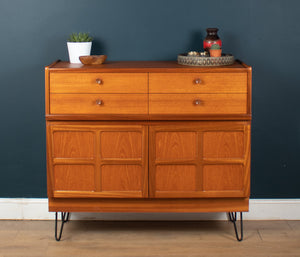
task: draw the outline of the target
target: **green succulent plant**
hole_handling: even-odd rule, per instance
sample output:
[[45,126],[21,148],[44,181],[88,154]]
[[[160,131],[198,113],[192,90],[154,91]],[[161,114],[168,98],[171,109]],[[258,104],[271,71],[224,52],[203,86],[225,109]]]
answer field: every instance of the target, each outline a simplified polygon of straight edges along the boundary
[[84,33],[80,32],[78,33],[73,33],[69,36],[68,41],[69,42],[90,42],[94,39],[88,35],[90,34],[88,33]]
[[210,49],[215,50],[221,49],[220,45],[216,44],[212,44],[210,48]]

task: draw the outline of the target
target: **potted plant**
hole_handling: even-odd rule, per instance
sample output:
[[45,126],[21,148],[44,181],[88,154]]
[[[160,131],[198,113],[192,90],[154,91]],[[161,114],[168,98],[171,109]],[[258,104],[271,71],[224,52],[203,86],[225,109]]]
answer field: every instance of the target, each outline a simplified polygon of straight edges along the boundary
[[210,55],[210,57],[220,57],[222,52],[222,50],[219,44],[214,44],[210,47],[209,51]]
[[80,56],[85,56],[90,55],[91,51],[92,41],[92,37],[89,36],[89,33],[72,33],[69,37],[67,44],[68,48],[69,57],[70,63],[81,63],[79,59]]

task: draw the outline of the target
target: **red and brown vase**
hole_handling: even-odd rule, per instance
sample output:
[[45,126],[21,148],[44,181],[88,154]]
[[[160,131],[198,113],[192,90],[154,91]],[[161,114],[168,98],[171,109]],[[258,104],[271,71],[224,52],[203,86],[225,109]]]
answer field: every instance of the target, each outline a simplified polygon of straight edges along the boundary
[[206,31],[207,31],[207,35],[203,42],[203,47],[205,51],[209,51],[211,45],[216,44],[218,44],[222,49],[222,42],[219,37],[217,33],[218,32],[218,28],[207,28]]

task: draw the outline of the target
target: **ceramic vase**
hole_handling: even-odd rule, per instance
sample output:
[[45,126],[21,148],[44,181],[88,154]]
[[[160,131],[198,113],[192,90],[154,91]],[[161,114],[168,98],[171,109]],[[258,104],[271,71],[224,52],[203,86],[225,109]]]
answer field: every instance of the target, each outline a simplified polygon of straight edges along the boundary
[[222,49],[222,42],[219,37],[217,33],[218,32],[218,28],[207,28],[206,31],[207,31],[207,35],[203,42],[203,47],[205,51],[209,51],[211,45],[216,44],[218,44]]

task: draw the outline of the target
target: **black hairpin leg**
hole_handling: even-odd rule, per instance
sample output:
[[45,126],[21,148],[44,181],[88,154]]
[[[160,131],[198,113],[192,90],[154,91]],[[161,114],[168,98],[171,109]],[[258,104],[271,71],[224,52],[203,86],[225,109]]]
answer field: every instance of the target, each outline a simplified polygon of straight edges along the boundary
[[68,222],[69,220],[70,213],[68,212],[61,212],[61,224],[59,236],[57,236],[57,230],[58,216],[58,212],[56,212],[55,215],[55,237],[56,241],[60,241],[61,238],[64,225],[64,223]]
[[236,222],[237,218],[237,212],[230,212],[228,213],[229,221],[233,222],[236,236],[236,238],[238,241],[242,241],[243,239],[243,219],[242,212],[240,212],[240,237],[238,234]]

